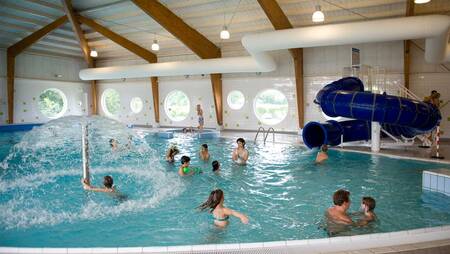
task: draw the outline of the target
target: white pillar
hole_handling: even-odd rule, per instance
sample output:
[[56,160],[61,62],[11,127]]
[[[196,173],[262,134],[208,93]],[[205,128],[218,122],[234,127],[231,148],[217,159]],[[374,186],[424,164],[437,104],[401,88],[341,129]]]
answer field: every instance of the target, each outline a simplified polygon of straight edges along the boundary
[[377,122],[371,122],[371,150],[374,152],[379,152],[380,150],[380,141],[381,125]]
[[90,183],[89,166],[89,155],[88,136],[88,130],[87,125],[83,125],[82,128],[82,150],[83,176],[83,180],[86,180],[87,178],[87,182]]

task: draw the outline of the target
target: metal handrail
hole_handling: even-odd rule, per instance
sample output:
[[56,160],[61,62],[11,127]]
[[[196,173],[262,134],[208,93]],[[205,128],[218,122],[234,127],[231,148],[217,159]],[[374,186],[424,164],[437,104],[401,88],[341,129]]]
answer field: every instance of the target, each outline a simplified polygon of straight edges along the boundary
[[269,135],[271,130],[272,130],[273,138],[273,142],[275,142],[275,131],[273,127],[270,127],[267,131],[265,136],[264,139],[264,145],[266,142],[267,138]]
[[255,143],[256,141],[258,136],[261,130],[262,130],[262,134],[264,138],[265,134],[265,129],[263,127],[259,127],[255,136],[254,141]]

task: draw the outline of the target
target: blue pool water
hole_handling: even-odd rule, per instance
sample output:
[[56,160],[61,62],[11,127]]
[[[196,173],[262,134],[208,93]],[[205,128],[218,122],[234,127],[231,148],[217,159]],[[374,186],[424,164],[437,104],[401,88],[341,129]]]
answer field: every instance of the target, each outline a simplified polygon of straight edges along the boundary
[[[343,188],[350,190],[352,203],[350,210],[357,211],[361,197],[368,194],[377,200],[376,212],[380,221],[368,227],[353,230],[343,233],[348,235],[402,230],[450,224],[450,198],[440,194],[423,192],[421,188],[421,173],[423,169],[450,168],[450,165],[396,159],[348,152],[330,151],[330,160],[323,165],[314,165],[315,153],[297,145],[277,144],[256,144],[248,142],[250,160],[248,166],[239,166],[231,162],[231,151],[235,144],[234,140],[221,138],[200,140],[181,134],[170,140],[160,139],[148,133],[130,130],[115,122],[100,118],[89,119],[72,117],[51,122],[28,133],[0,133],[0,246],[45,247],[88,247],[143,246],[254,242],[329,237],[320,227],[325,209],[331,205],[331,195],[336,189]],[[86,193],[81,186],[81,146],[80,122],[91,122],[90,133],[91,165],[94,185],[100,185],[104,174],[112,175],[119,190],[128,196],[127,200],[120,200],[101,193]],[[214,228],[210,214],[195,209],[215,187],[225,191],[225,205],[249,215],[250,223],[246,226],[234,217],[227,229]],[[191,166],[203,168],[204,174],[181,178],[177,175],[180,155],[191,155]],[[175,142],[181,150],[175,165],[165,163],[163,156],[168,146]],[[198,160],[199,146],[203,143],[208,143],[212,159],[207,163]],[[223,167],[219,175],[211,172],[211,161],[218,159]],[[119,140],[120,146],[118,151],[112,153],[107,142],[113,137]],[[125,146],[132,135],[131,149]]]

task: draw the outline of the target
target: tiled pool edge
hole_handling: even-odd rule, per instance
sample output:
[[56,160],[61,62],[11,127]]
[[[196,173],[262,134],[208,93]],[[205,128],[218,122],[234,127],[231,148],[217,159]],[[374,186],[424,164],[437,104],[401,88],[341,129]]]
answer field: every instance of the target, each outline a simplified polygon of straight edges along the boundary
[[450,240],[450,226],[444,226],[392,232],[328,238],[316,239],[267,242],[227,244],[191,245],[179,246],[132,247],[104,248],[29,248],[7,247],[0,247],[0,254],[31,253],[63,253],[67,254],[74,253],[105,253],[109,254],[128,253],[210,253],[220,251],[237,251],[244,253],[260,249],[271,250],[275,250],[289,252],[289,251],[305,253],[321,253],[345,251],[353,251],[384,247],[390,247],[394,249],[396,246],[413,244],[419,248],[422,243],[427,247],[431,247],[425,244],[432,241],[445,240]]

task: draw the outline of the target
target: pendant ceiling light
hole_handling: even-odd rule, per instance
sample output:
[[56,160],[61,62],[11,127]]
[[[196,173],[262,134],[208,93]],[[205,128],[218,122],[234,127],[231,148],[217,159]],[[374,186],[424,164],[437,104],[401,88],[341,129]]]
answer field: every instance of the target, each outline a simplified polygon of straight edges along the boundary
[[90,56],[93,57],[98,57],[98,52],[94,49],[93,48],[90,52]]
[[157,51],[161,48],[160,47],[157,40],[155,40],[157,39],[153,40],[153,42],[151,46],[151,48],[153,51]]
[[220,33],[220,38],[223,39],[230,39],[230,34],[227,28],[228,27],[224,25],[222,31]]
[[316,10],[313,14],[312,17],[312,21],[316,23],[319,22],[324,22],[325,16],[324,18],[324,14],[321,10],[321,6],[319,5],[315,6]]

